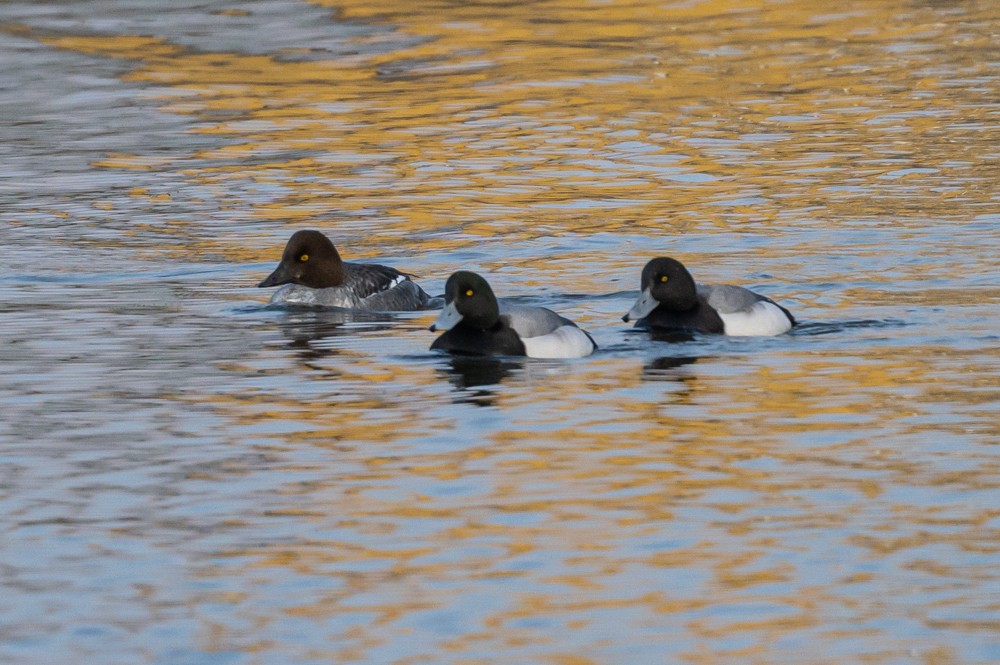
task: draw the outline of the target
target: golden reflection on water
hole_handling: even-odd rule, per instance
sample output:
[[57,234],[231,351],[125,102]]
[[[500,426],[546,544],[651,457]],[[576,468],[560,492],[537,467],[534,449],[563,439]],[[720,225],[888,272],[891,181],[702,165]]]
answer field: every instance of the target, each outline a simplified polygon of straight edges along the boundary
[[[811,354],[789,358],[781,369],[707,359],[661,372],[665,393],[634,393],[643,373],[620,359],[604,358],[516,385],[492,402],[510,419],[457,447],[424,453],[410,442],[450,426],[406,406],[427,401],[439,384],[428,380],[429,369],[394,368],[391,386],[417,386],[402,401],[384,400],[385,390],[361,380],[350,383],[349,399],[331,391],[315,399],[242,396],[221,408],[248,427],[275,418],[305,425],[304,431],[278,437],[282,446],[334,446],[339,453],[322,487],[290,485],[287,490],[317,529],[345,530],[351,537],[317,538],[227,553],[266,570],[277,567],[306,576],[334,575],[343,583],[334,591],[307,602],[286,601],[285,613],[318,619],[360,612],[373,614],[371,621],[338,636],[354,646],[327,654],[339,660],[363,660],[391,639],[385,633],[409,616],[448,608],[457,588],[480,590],[521,580],[503,608],[483,615],[480,630],[459,631],[434,647],[465,655],[533,647],[556,659],[559,642],[520,625],[532,616],[582,631],[602,624],[602,613],[628,609],[641,625],[657,625],[676,616],[702,650],[681,652],[686,661],[713,662],[717,657],[772,660],[770,644],[788,634],[805,633],[818,644],[847,639],[879,641],[886,663],[910,647],[865,625],[894,610],[872,602],[887,581],[863,570],[864,563],[901,555],[904,567],[960,589],[992,577],[923,553],[923,548],[947,546],[996,555],[998,509],[916,505],[892,496],[904,488],[935,486],[976,493],[997,485],[1000,461],[979,457],[961,470],[927,463],[948,453],[922,434],[934,430],[947,438],[952,425],[922,421],[928,407],[950,402],[976,410],[975,392],[964,389],[901,398],[909,388],[933,390],[936,361],[895,351],[847,367],[840,358]],[[834,579],[816,579],[798,556],[817,533],[827,533],[853,559],[818,565],[840,571]],[[758,602],[783,608],[759,611],[758,618],[716,616],[711,609]],[[928,627],[938,628],[934,613],[975,602],[960,593],[917,613]],[[706,577],[697,593],[672,587],[670,575],[687,575],[700,570]],[[752,646],[734,650],[708,648],[708,643],[747,634]],[[668,570],[665,580],[647,587],[634,579],[635,571]],[[561,556],[557,570],[540,574],[522,562]],[[472,482],[477,489],[458,498],[438,493],[439,487]],[[994,631],[998,624],[957,621],[948,629]],[[925,662],[959,662],[947,649],[931,650]],[[629,544],[658,536],[671,544],[644,550]],[[955,375],[973,375],[976,368],[953,357]],[[826,623],[846,618],[856,629],[825,630]],[[376,570],[363,574],[352,570],[360,562],[376,562]],[[998,427],[993,423],[983,435],[998,441]],[[578,642],[602,648],[598,638]],[[879,444],[880,432],[897,438]],[[363,369],[371,362],[353,358]]]
[[[149,36],[44,36],[54,46],[138,63],[125,79],[184,92],[162,97],[163,109],[197,118],[196,132],[227,137],[225,146],[196,154],[197,165],[112,153],[96,166],[108,169],[183,169],[192,181],[210,188],[249,178],[281,193],[245,208],[256,224],[320,225],[341,239],[350,258],[404,256],[441,280],[455,266],[453,254],[499,243],[475,259],[484,270],[502,270],[525,290],[556,283],[561,293],[601,294],[634,288],[642,257],[665,250],[672,236],[717,236],[726,247],[697,253],[705,274],[739,280],[756,270],[795,275],[780,293],[828,319],[869,306],[896,304],[930,307],[997,301],[995,286],[976,290],[924,285],[962,271],[983,275],[995,267],[955,220],[995,211],[995,138],[982,130],[996,119],[995,6],[989,2],[936,3],[880,1],[827,9],[810,2],[544,2],[518,4],[328,1],[341,19],[390,25],[422,42],[372,55],[361,38],[357,56],[327,61],[197,52]],[[676,657],[689,662],[773,662],[789,656],[782,638],[810,642],[803,662],[825,662],[823,648],[851,638],[869,647],[865,662],[894,662],[915,647],[922,663],[959,662],[951,646],[935,646],[934,630],[955,630],[981,637],[1000,628],[986,613],[975,567],[952,566],[932,545],[995,555],[1000,511],[988,505],[923,505],[906,499],[909,487],[945,487],[974,494],[996,488],[1000,463],[971,447],[958,459],[949,456],[948,440],[1000,441],[995,409],[1000,351],[925,345],[770,351],[767,358],[704,358],[643,368],[644,360],[609,355],[547,371],[544,364],[513,368],[481,398],[502,416],[476,416],[477,407],[427,408],[455,397],[437,367],[403,363],[338,344],[334,353],[300,354],[276,365],[271,351],[230,368],[237,374],[280,377],[294,370],[308,392],[261,388],[185,399],[214,405],[237,430],[281,448],[315,445],[336,460],[324,482],[285,488],[298,507],[277,512],[342,535],[227,551],[253,571],[286,570],[340,581],[318,597],[279,604],[285,616],[372,615],[334,633],[329,659],[363,661],[420,613],[448,606],[459,588],[486,595],[495,584],[513,584],[478,625],[418,646],[407,662],[432,662],[435,650],[484,663],[493,649],[519,649],[549,663],[583,663],[627,632],[573,638],[570,653],[551,632],[585,632],[626,607],[639,641],[678,638]],[[276,260],[275,234],[233,237],[205,221],[179,220],[164,230],[164,247],[190,258],[218,254],[235,263]],[[857,263],[809,268],[827,256],[876,257],[900,238],[928,248],[926,261],[901,262],[821,301],[815,284],[855,284]],[[904,613],[932,633],[908,639],[877,623],[884,613]],[[280,620],[252,594],[222,598],[261,624]],[[219,626],[205,641],[267,651],[269,644]],[[955,592],[928,603],[904,587],[922,574]],[[817,231],[848,232],[869,219],[857,241],[816,246]],[[880,578],[886,569],[862,565],[894,554],[913,577]],[[629,253],[584,243],[603,232],[635,242]],[[413,350],[428,343],[417,319],[400,333]],[[605,314],[582,305],[573,315],[585,325],[608,325]],[[947,246],[925,228],[930,219],[956,226]],[[454,497],[437,489],[463,480],[475,486]],[[741,250],[735,236],[772,239]],[[823,560],[823,540],[844,561]],[[757,602],[760,610],[712,612]],[[671,574],[696,580],[673,589]],[[290,431],[266,433],[274,422],[290,424]]]
[[[965,80],[990,74],[991,34],[968,27],[991,16],[989,3],[963,3],[954,13],[930,6],[880,2],[824,15],[811,3],[709,2],[665,7],[654,3],[545,3],[498,8],[490,4],[330,3],[345,20],[380,21],[427,40],[413,47],[339,61],[288,62],[265,56],[192,52],[151,37],[60,36],[48,42],[87,53],[134,59],[140,63],[126,79],[180,88],[186,93],[163,101],[166,110],[199,116],[197,131],[231,137],[229,145],[197,156],[222,162],[221,166],[191,169],[191,176],[207,184],[245,177],[287,188],[282,198],[252,208],[257,218],[296,225],[318,222],[353,239],[360,254],[401,242],[413,253],[445,252],[499,234],[516,243],[565,233],[735,231],[772,235],[822,208],[822,223],[918,212],[924,217],[950,216],[956,206],[987,205],[998,173],[996,160],[978,159],[955,142],[981,139],[980,123],[989,123],[990,105],[972,83],[962,86],[952,78],[959,67]],[[228,244],[220,249],[235,260],[265,260],[269,248]],[[103,166],[150,168],[146,157],[115,155]],[[949,44],[944,63],[934,45]],[[199,241],[188,250],[206,252]]]

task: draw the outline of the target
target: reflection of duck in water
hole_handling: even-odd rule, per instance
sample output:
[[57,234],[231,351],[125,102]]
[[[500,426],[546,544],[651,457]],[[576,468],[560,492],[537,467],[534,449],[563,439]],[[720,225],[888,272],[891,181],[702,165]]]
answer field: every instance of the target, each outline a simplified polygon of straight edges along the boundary
[[259,283],[259,287],[286,285],[273,294],[270,304],[337,307],[375,311],[409,311],[421,309],[429,299],[426,293],[406,274],[382,265],[344,262],[332,242],[322,232],[311,230],[300,230],[293,234],[286,245],[280,264],[269,276]]
[[768,298],[742,287],[731,285],[718,285],[714,286],[697,284],[684,266],[672,258],[661,257],[651,260],[643,269],[641,279],[641,294],[632,309],[622,317],[624,321],[636,320],[636,327],[644,327],[652,330],[674,330],[719,333],[734,336],[778,335],[787,331],[797,323],[789,311]]
[[344,336],[354,336],[361,332],[369,332],[392,329],[394,318],[392,314],[371,312],[359,310],[327,309],[294,309],[282,313],[279,323],[281,331],[289,341],[292,348],[307,348],[313,342],[328,338]]
[[542,358],[572,358],[590,355],[597,347],[592,337],[571,321],[546,308],[510,305],[498,301],[486,280],[474,272],[460,271],[450,275],[445,288],[445,306],[435,323],[430,326],[431,331],[441,330],[445,332],[433,342],[431,348],[466,355],[506,355]]
[[341,337],[355,338],[360,333],[388,330],[394,328],[394,318],[392,314],[340,309],[294,309],[283,312],[279,324],[282,333],[288,340],[288,348],[294,350],[296,355],[303,361],[307,363],[326,357],[338,354],[341,349],[328,344],[316,343],[323,340]]
[[497,394],[490,388],[499,384],[514,372],[524,368],[524,362],[516,359],[502,359],[490,357],[456,355],[449,358],[449,366],[442,371],[459,394],[456,402],[471,403],[481,406],[490,406],[494,404]]
[[659,357],[644,365],[643,370],[643,377],[652,380],[685,380],[689,377],[679,371],[684,366],[696,363],[702,358],[698,356],[677,356],[675,357]]
[[663,394],[662,400],[666,403],[677,405],[690,405],[699,391],[699,372],[691,366],[704,358],[696,356],[670,356],[656,358],[643,365],[641,379],[646,382],[658,383],[669,387]]

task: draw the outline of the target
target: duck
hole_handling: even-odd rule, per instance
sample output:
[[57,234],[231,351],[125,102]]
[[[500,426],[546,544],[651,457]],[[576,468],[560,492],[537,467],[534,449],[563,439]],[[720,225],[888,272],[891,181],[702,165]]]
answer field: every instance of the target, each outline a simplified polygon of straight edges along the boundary
[[570,320],[547,308],[515,305],[499,301],[485,278],[471,271],[457,271],[449,277],[445,286],[445,304],[436,321],[429,328],[430,332],[445,331],[431,344],[431,350],[440,350],[459,355],[491,356],[500,355],[539,358],[577,358],[591,355],[598,347],[592,337]]
[[658,257],[649,261],[642,271],[639,297],[632,308],[621,318],[626,322],[635,319],[635,327],[651,329],[665,329],[724,334],[730,336],[770,336],[785,333],[798,323],[789,311],[769,298],[742,287],[734,285],[698,285],[685,266],[678,260],[668,257]]
[[334,244],[322,232],[315,230],[298,230],[287,241],[280,263],[272,273],[257,285],[262,288],[284,285],[271,296],[270,305],[285,305],[332,307],[373,311],[411,311],[423,309],[430,297],[411,279],[411,275],[383,265],[346,262],[342,260]]

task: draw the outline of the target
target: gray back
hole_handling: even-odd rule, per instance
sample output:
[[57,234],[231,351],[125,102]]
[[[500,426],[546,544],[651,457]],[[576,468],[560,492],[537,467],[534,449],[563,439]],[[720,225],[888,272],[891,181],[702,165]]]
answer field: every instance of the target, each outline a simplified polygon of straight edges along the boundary
[[718,312],[724,314],[734,313],[748,310],[756,303],[763,300],[768,302],[769,299],[745,288],[733,285],[709,285],[697,284],[698,295],[709,305]]
[[512,305],[507,305],[501,299],[499,303],[501,316],[507,318],[511,327],[516,331],[521,338],[528,338],[537,337],[549,334],[558,328],[565,325],[574,325],[569,320],[546,308]]

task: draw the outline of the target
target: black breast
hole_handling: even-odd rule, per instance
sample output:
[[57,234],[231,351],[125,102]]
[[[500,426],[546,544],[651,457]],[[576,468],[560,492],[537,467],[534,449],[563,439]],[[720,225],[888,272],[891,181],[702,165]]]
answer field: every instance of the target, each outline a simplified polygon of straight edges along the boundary
[[662,306],[658,307],[639,323],[651,328],[671,329],[715,333],[724,333],[724,325],[722,320],[714,309],[702,302],[693,308],[683,311],[675,311],[669,310]]
[[510,328],[500,324],[489,330],[481,330],[459,323],[436,339],[430,348],[461,355],[501,355],[522,356],[526,355],[525,347],[515,332]]

